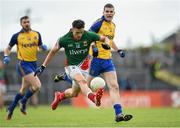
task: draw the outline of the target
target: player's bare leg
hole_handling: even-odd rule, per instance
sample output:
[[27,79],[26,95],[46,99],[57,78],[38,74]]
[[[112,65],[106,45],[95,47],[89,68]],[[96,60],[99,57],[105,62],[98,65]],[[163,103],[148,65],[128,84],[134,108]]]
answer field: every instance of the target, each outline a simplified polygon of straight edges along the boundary
[[39,90],[41,86],[41,84],[39,78],[36,76],[34,76],[34,73],[32,73],[27,75],[23,78],[29,83],[30,87],[27,91],[26,93],[20,102],[20,110],[25,116],[27,114],[26,109],[26,105],[27,101],[35,92],[39,91]]
[[116,116],[115,117],[115,121],[118,122],[123,121],[127,121],[131,119],[132,119],[133,116],[129,114],[125,115],[127,114],[123,114],[120,102],[119,87],[118,83],[117,82],[117,76],[115,71],[110,71],[112,72],[107,72],[103,73],[104,77],[109,88],[110,97],[112,102],[114,106]]
[[[22,78],[24,82],[22,83],[24,83],[21,88],[20,91],[21,94],[25,95],[25,92],[29,86],[30,83],[23,78],[25,77]],[[21,101],[19,102],[20,108],[20,112],[21,110],[22,114],[26,115],[27,114],[26,111],[26,106],[21,103]]]
[[25,91],[28,87],[28,82],[24,80],[26,79],[22,78],[22,85],[20,90],[19,93],[18,92],[14,98],[13,102],[11,103],[7,109],[7,114],[6,119],[9,120],[12,118],[13,112],[19,100],[22,99],[25,93]]
[[77,73],[74,78],[75,78],[76,83],[79,84],[80,87],[83,94],[87,96],[88,96],[89,99],[97,105],[95,106],[100,106],[101,104],[101,100],[103,93],[103,89],[98,89],[96,93],[97,94],[93,94],[91,90],[88,86],[87,82],[83,76],[79,73]]

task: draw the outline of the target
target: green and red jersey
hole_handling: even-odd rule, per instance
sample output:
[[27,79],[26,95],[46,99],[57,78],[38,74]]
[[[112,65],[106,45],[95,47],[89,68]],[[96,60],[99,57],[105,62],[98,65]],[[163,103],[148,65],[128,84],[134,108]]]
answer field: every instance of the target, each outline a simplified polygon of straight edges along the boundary
[[88,55],[89,54],[89,50],[91,43],[95,41],[99,41],[100,40],[100,36],[93,32],[84,31],[84,32],[81,39],[77,41],[73,39],[73,35],[71,31],[69,32],[65,35],[63,36],[58,40],[59,46],[64,48],[65,50],[66,57],[67,59],[68,65],[77,65],[77,66],[81,64],[85,59]]

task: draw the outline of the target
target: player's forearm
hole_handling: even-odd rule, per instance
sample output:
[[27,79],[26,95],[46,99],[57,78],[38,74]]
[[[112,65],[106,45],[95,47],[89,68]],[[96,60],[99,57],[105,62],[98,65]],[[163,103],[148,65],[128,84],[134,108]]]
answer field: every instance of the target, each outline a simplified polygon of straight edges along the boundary
[[112,41],[112,47],[115,51],[119,50],[119,49],[115,43],[116,42]]
[[104,42],[109,45],[110,43],[110,39],[107,37],[106,37]]
[[9,56],[11,52],[11,47],[9,46],[5,48],[4,51],[4,56]]
[[57,51],[57,50],[52,49],[48,54],[45,60],[42,65],[46,67],[55,55]]
[[56,53],[56,51],[57,53],[60,48],[60,47],[57,42],[54,47],[51,49],[46,58],[42,65],[43,65],[45,68],[52,59]]

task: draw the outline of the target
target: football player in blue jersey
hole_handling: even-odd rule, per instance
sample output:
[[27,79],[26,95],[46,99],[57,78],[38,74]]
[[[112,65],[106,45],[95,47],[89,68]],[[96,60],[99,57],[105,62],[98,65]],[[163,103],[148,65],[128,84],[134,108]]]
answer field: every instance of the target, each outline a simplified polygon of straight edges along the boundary
[[102,74],[108,86],[109,90],[110,97],[115,111],[115,120],[116,122],[125,121],[131,120],[133,116],[129,114],[123,114],[122,107],[120,103],[119,87],[117,79],[116,70],[114,64],[112,60],[111,48],[112,48],[116,51],[117,51],[120,56],[121,57],[125,57],[125,53],[124,50],[119,49],[113,40],[113,39],[115,35],[115,30],[116,26],[115,25],[112,21],[113,18],[115,13],[115,9],[113,5],[109,3],[105,5],[103,11],[103,16],[100,18],[90,27],[90,31],[92,31],[99,34],[100,35],[104,35],[109,38],[110,41],[109,46],[100,41],[96,41],[95,44],[97,44],[93,47],[96,48],[96,56],[94,56],[91,62],[89,74],[90,74],[87,79],[88,82],[90,82],[93,78]]
[[8,64],[10,61],[10,55],[12,47],[16,44],[17,46],[17,55],[18,61],[16,67],[18,73],[22,79],[22,83],[21,87],[19,91],[14,98],[14,99],[7,109],[7,115],[6,119],[9,120],[12,118],[13,112],[18,102],[20,103],[20,111],[24,114],[26,115],[26,104],[28,99],[36,92],[40,89],[41,85],[41,83],[38,77],[34,77],[34,72],[37,66],[36,63],[37,59],[37,55],[38,49],[47,50],[47,46],[42,44],[42,41],[40,33],[31,29],[30,25],[30,21],[28,16],[24,16],[20,19],[20,23],[22,27],[22,29],[18,32],[13,35],[7,47],[5,48],[4,53],[4,58],[3,60],[4,64]]

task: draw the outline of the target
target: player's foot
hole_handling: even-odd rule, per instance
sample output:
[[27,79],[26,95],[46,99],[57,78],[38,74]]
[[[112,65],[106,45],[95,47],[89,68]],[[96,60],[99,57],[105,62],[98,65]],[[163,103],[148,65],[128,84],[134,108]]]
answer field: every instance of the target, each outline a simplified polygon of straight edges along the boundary
[[101,100],[103,93],[103,89],[101,88],[97,90],[96,93],[95,98],[95,102],[96,106],[100,106],[101,104]]
[[20,101],[19,103],[20,107],[20,110],[22,114],[26,115],[27,114],[26,109],[26,104],[25,104]]
[[7,113],[6,120],[11,120],[13,113],[13,111],[10,111],[7,107]]
[[124,114],[126,115],[122,114],[120,114],[116,116],[115,119],[116,122],[124,121],[128,121],[132,119],[134,117],[132,115],[126,114],[128,115]]
[[61,74],[55,76],[54,78],[54,82],[58,82],[62,80],[65,80],[65,73],[61,73]]
[[53,102],[51,104],[52,110],[55,110],[60,102],[61,102],[64,97],[64,94],[60,92],[55,92],[55,96]]

